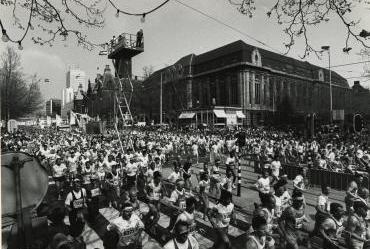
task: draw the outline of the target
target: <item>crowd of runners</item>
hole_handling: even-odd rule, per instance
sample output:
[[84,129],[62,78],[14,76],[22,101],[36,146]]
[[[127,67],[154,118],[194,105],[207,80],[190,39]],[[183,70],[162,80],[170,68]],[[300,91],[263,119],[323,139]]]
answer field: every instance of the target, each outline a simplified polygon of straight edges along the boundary
[[[194,131],[133,129],[122,131],[119,138],[113,133],[104,135],[89,135],[76,131],[61,131],[51,128],[28,128],[12,134],[1,134],[2,151],[20,151],[36,156],[50,175],[49,192],[43,203],[50,221],[47,242],[49,249],[76,248],[87,248],[81,236],[86,223],[94,224],[102,207],[119,210],[119,216],[107,222],[103,238],[105,249],[130,248],[135,249],[143,247],[144,231],[161,240],[165,249],[196,249],[200,247],[194,233],[200,229],[197,220],[202,220],[211,224],[214,232],[214,248],[232,248],[232,243],[228,235],[230,226],[237,222],[235,206],[233,199],[237,181],[237,169],[246,154],[253,154],[257,160],[262,161],[261,175],[255,182],[254,188],[258,191],[260,201],[256,200],[249,228],[242,246],[247,249],[312,247],[311,242],[318,237],[322,240],[320,247],[328,249],[337,248],[364,249],[370,247],[370,217],[369,190],[364,181],[370,166],[369,144],[362,135],[340,136],[336,134],[319,137],[314,140],[305,140],[287,132],[255,129],[215,132]],[[317,198],[314,229],[310,228],[306,211],[305,184],[304,173],[294,179],[292,192],[288,187],[288,182],[281,164],[286,163],[304,163],[312,167],[354,173],[357,179],[350,183],[342,201],[334,202],[330,197],[330,187],[322,184],[322,193]],[[158,229],[158,222],[164,209],[170,210],[170,219],[165,229]],[[164,178],[164,167],[171,168],[171,173]],[[64,216],[68,216],[69,226],[64,221]],[[202,169],[196,169],[200,164]],[[142,204],[146,205],[145,211]]]

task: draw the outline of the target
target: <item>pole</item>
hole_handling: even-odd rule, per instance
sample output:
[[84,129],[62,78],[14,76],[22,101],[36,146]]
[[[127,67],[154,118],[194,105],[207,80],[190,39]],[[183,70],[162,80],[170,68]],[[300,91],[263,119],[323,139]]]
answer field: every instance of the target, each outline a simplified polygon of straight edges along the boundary
[[162,103],[163,99],[162,101],[163,93],[162,94],[163,90],[162,87],[163,89],[162,74],[161,72],[160,87],[160,125],[162,125],[163,117],[162,118],[163,114],[163,110],[162,107],[163,109]]
[[330,95],[330,123],[334,122],[333,121],[332,113],[333,109],[332,91],[331,72],[331,65],[330,50],[330,46],[328,50],[329,66],[329,79]]
[[[237,160],[238,168],[238,177],[237,192],[237,196],[241,196],[241,167],[240,163],[239,158],[238,156],[238,162]],[[241,149],[240,147],[239,149]]]

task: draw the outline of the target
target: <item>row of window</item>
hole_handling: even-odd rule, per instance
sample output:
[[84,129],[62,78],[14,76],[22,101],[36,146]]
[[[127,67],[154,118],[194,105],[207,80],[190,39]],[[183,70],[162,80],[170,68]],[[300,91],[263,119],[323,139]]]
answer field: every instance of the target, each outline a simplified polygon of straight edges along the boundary
[[[321,106],[325,105],[329,98],[329,86],[321,86],[314,87],[314,83],[308,82],[301,80],[287,81],[286,79],[277,77],[269,77],[269,80],[265,75],[259,74],[250,74],[249,83],[245,86],[249,90],[246,104],[255,105],[263,105],[275,109],[277,104],[282,102],[284,98],[288,98],[292,105],[297,109],[327,108]],[[203,78],[193,81],[193,103],[197,106],[208,106],[212,105],[233,106],[241,106],[241,100],[239,94],[237,74],[238,73],[216,76]],[[348,93],[345,89],[333,88],[333,105],[343,109],[348,103]]]

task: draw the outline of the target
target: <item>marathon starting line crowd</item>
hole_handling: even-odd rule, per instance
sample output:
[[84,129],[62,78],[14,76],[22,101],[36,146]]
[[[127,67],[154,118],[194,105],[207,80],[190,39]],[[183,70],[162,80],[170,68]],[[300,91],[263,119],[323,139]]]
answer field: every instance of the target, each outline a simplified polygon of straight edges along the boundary
[[[75,131],[59,131],[53,128],[27,128],[11,134],[1,133],[2,153],[9,151],[23,152],[36,156],[50,175],[49,192],[37,212],[47,214],[50,223],[48,235],[34,248],[67,249],[87,248],[81,236],[86,223],[94,225],[101,209],[118,210],[119,215],[108,219],[102,237],[105,249],[137,249],[145,247],[144,234],[148,233],[157,239],[165,249],[193,249],[204,248],[197,238],[197,234],[203,229],[199,227],[200,222],[211,224],[213,239],[208,247],[257,249],[272,248],[311,248],[313,237],[321,237],[320,248],[331,249],[347,248],[354,249],[370,248],[370,218],[369,189],[363,185],[363,175],[357,172],[369,172],[369,146],[365,141],[369,138],[359,135],[349,135],[343,136],[336,134],[330,137],[319,137],[314,140],[305,140],[290,133],[273,130],[251,129],[218,132],[166,130],[132,129],[120,132],[121,141],[113,133],[106,135],[90,135]],[[287,188],[287,180],[281,164],[285,162],[305,163],[313,167],[356,174],[356,180],[349,184],[347,192],[342,194],[345,205],[330,199],[330,188],[323,183],[321,195],[317,196],[317,201],[314,230],[309,228],[305,210],[307,205],[304,195],[307,183],[304,171],[294,179],[292,193]],[[237,169],[245,153],[253,153],[264,163],[261,176],[256,181],[255,188],[259,194],[260,201],[256,200],[250,227],[244,228],[241,241],[236,248],[229,231],[238,221],[233,200],[233,192],[236,187]],[[198,175],[193,169],[203,157],[207,158]],[[171,167],[172,171],[168,177],[163,176],[164,167]],[[169,218],[165,227],[161,226],[164,211]],[[67,214],[69,225],[64,222]],[[197,183],[191,180],[195,174]],[[220,173],[225,166],[226,174]]]

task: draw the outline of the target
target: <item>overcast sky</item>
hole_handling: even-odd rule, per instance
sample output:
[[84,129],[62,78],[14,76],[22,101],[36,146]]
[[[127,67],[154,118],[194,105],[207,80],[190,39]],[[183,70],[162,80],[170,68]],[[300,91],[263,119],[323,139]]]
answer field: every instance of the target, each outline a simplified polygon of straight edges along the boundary
[[[104,28],[96,30],[86,28],[82,29],[94,42],[101,43],[107,41],[113,36],[124,32],[135,33],[141,28],[144,30],[145,52],[133,58],[133,75],[142,75],[143,66],[153,65],[156,70],[173,63],[183,56],[192,53],[199,54],[224,45],[240,39],[247,43],[268,49],[255,41],[196,12],[172,0],[162,8],[147,16],[145,23],[140,23],[140,17],[130,16],[120,14],[119,18],[115,17],[115,10],[108,5],[105,13],[106,23]],[[67,42],[57,42],[53,47],[49,47],[36,45],[31,41],[32,33],[24,41],[24,50],[20,51],[24,71],[29,74],[37,73],[40,78],[49,78],[51,83],[44,83],[41,87],[45,99],[52,97],[61,98],[61,91],[65,84],[68,65],[77,65],[86,72],[87,78],[94,79],[98,68],[102,71],[105,65],[112,63],[104,56],[98,56],[99,49],[89,51],[76,46],[76,41],[68,38]],[[285,36],[274,18],[269,19],[266,14],[268,7],[275,1],[267,0],[256,1],[257,11],[252,19],[239,13],[235,6],[229,4],[229,0],[179,0],[193,7],[238,29],[280,51],[284,51]],[[336,65],[370,59],[357,55],[361,48],[358,44],[350,44],[353,49],[349,55],[342,52],[345,42],[345,30],[338,18],[332,18],[329,23],[310,30],[309,39],[318,48],[324,45],[331,45],[332,65]],[[130,12],[144,12],[160,4],[164,0],[115,0],[120,9]],[[11,9],[1,6],[0,16],[9,35],[15,40],[23,34],[12,26],[12,20]],[[347,78],[361,76],[364,69],[364,64],[335,68],[338,73]],[[353,10],[352,15],[361,18],[362,27],[370,31],[370,9],[361,8]],[[298,40],[288,55],[297,59],[303,54],[303,42]],[[304,60],[320,66],[328,66],[327,56],[324,56],[321,60],[312,55]],[[354,80],[361,80],[365,86],[370,87],[370,81],[362,78],[356,79],[352,78],[348,80],[351,86]],[[0,52],[3,52],[7,44],[0,42]],[[26,16],[21,11],[19,16]]]

